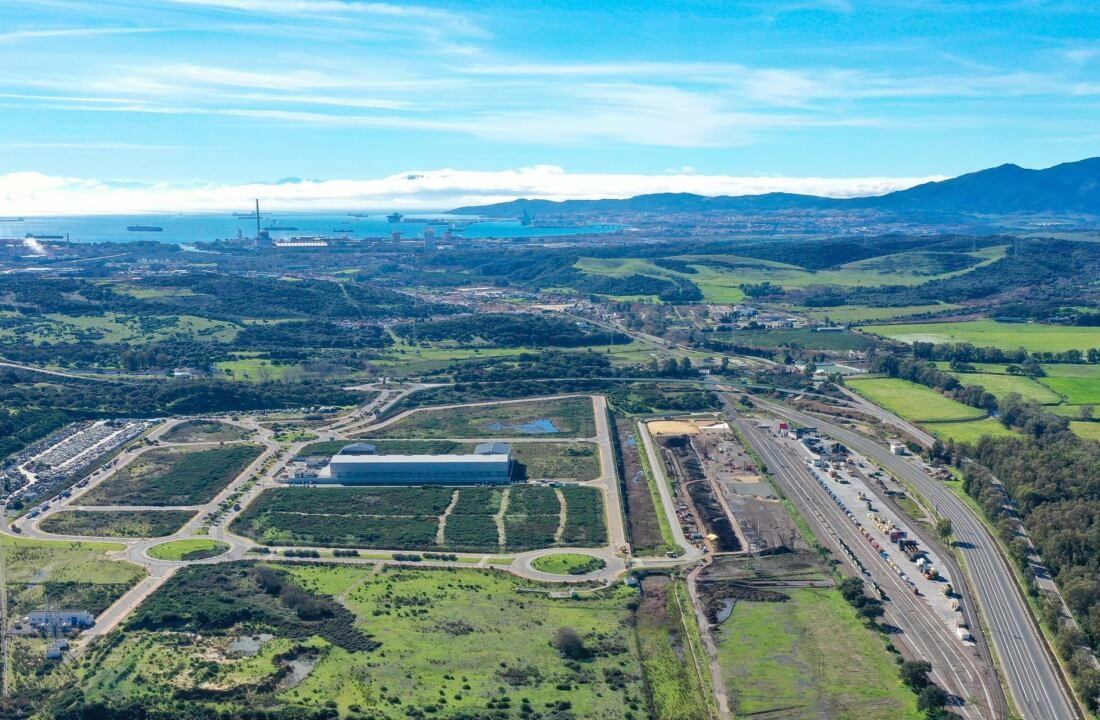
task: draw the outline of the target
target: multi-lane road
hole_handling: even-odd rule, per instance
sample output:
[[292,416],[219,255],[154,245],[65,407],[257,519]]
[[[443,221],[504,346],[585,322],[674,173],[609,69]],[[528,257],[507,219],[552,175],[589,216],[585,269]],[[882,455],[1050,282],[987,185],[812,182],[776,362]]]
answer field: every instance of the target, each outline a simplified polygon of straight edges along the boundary
[[787,447],[776,442],[769,431],[760,429],[739,415],[733,415],[733,419],[786,495],[800,510],[823,542],[839,549],[838,540],[843,541],[868,571],[872,579],[885,589],[890,599],[887,605],[887,621],[900,629],[897,640],[920,658],[932,662],[932,679],[955,698],[955,709],[964,717],[976,720],[988,720],[1005,717],[1004,704],[998,682],[989,664],[976,647],[960,642],[952,628],[935,612],[925,599],[914,595],[912,590],[871,546],[841,508],[831,499],[806,468],[804,460]]
[[1023,720],[1077,720],[1081,715],[1062,674],[1028,608],[1011,569],[999,550],[996,541],[970,508],[941,483],[930,476],[915,459],[892,455],[882,444],[861,434],[838,425],[776,403],[754,400],[770,412],[805,426],[811,426],[877,462],[928,500],[940,515],[951,520],[956,544],[964,560],[973,592],[977,596],[985,626],[998,657],[999,665],[1016,708]]

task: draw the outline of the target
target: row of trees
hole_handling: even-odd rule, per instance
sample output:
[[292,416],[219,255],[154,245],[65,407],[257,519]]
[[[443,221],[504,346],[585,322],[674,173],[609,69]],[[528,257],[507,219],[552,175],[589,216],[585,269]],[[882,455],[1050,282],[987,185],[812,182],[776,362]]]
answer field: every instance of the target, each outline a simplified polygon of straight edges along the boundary
[[998,410],[997,398],[979,385],[963,385],[955,375],[938,369],[934,364],[914,358],[899,358],[893,355],[880,355],[872,360],[874,371],[896,378],[904,379],[934,388],[962,403],[992,413]]
[[583,327],[572,321],[559,317],[525,314],[479,314],[421,323],[400,325],[394,328],[395,333],[408,340],[451,341],[467,344],[479,341],[498,347],[579,347],[619,343],[627,345],[632,339],[623,333]]
[[1039,596],[1024,526],[1080,628],[1067,624],[1056,596],[1044,598],[1041,617],[1056,635],[1055,649],[1067,661],[1078,693],[1093,712],[1100,706],[1100,672],[1093,667],[1091,650],[1100,640],[1100,444],[1074,435],[1066,419],[1046,412],[1042,406],[1024,402],[1017,394],[1009,394],[1000,400],[1000,422],[1022,433],[1012,437],[982,437],[975,445],[940,444],[937,440],[931,455],[964,467],[963,487],[993,523],[1009,554],[1024,571],[1032,596]]
[[1023,348],[1012,350],[1004,350],[993,347],[981,347],[968,343],[934,343],[917,341],[912,344],[912,355],[918,359],[967,363],[979,363],[1015,365],[1020,366],[1021,374],[1032,374],[1040,363],[1091,363],[1100,362],[1100,349],[1092,348],[1084,350],[1074,349],[1059,352],[1045,351],[1029,352]]

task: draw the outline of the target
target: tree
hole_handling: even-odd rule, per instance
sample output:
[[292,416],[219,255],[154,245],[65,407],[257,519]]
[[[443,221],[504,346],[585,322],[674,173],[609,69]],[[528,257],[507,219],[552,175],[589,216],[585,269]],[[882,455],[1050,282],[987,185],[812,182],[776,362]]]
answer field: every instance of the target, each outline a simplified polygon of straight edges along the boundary
[[845,579],[839,584],[838,588],[842,596],[849,603],[855,605],[857,601],[864,597],[863,590],[863,582],[859,578],[851,577]]
[[948,518],[941,518],[936,521],[935,530],[937,535],[942,541],[947,542],[949,538],[953,535],[953,528],[952,521]]
[[1082,405],[1079,410],[1080,416],[1082,420],[1091,420],[1094,415],[1094,406],[1090,405]]
[[903,682],[915,692],[922,690],[929,685],[929,680],[928,676],[932,668],[931,663],[925,661],[907,660],[902,663],[900,671]]
[[876,622],[884,613],[884,608],[881,603],[873,601],[868,601],[859,607],[857,612],[863,618],[872,622]]
[[945,691],[938,686],[930,683],[920,691],[917,702],[918,709],[925,712],[937,710],[943,708],[947,700],[947,695]]
[[1076,683],[1078,692],[1085,702],[1087,707],[1090,711],[1095,712],[1100,706],[1100,671],[1091,668],[1087,668],[1079,673],[1076,679]]

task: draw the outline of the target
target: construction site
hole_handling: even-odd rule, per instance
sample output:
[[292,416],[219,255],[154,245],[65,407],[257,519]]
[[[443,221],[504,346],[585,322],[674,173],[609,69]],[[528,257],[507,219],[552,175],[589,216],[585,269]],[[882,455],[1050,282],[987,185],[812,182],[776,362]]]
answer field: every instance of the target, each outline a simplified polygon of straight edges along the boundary
[[782,502],[726,423],[708,420],[650,422],[649,427],[661,448],[675,492],[678,519],[688,539],[707,548],[712,553],[773,553],[808,549]]

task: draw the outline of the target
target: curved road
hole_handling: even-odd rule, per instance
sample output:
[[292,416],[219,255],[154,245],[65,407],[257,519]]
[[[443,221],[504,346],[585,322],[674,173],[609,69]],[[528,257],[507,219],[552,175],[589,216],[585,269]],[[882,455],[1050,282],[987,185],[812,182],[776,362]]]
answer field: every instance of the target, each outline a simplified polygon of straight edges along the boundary
[[938,513],[952,521],[955,540],[966,565],[971,584],[981,607],[986,627],[999,657],[1000,665],[1016,707],[1025,720],[1078,720],[1081,716],[1077,705],[1066,685],[1060,669],[1035,622],[1017,585],[1014,574],[985,526],[961,499],[929,475],[911,459],[893,455],[879,443],[860,434],[816,417],[770,402],[757,400],[769,411],[803,425],[811,426],[878,462],[893,474],[912,486],[934,505]]

